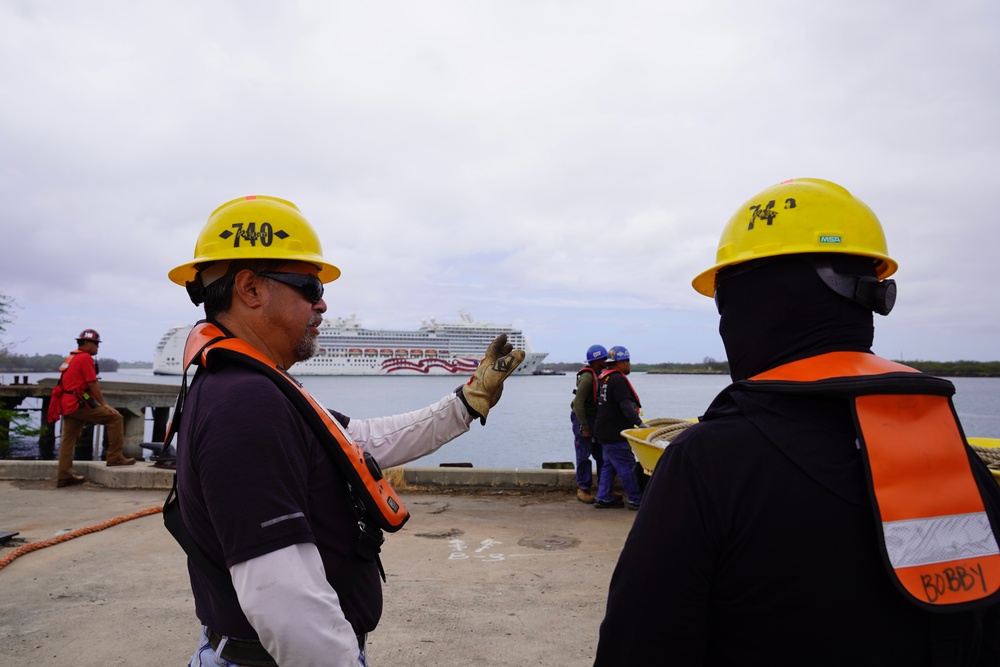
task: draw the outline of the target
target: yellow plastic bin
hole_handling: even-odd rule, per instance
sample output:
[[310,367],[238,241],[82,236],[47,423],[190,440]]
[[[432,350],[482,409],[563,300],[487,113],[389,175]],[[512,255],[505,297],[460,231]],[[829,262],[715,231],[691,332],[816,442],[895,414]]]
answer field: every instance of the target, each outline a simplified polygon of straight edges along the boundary
[[626,429],[621,434],[625,437],[637,459],[647,475],[651,475],[656,464],[669,442],[658,442],[654,443],[647,440],[648,436],[654,432],[660,430],[660,427]]
[[629,444],[638,461],[647,475],[651,475],[657,462],[670,442],[678,433],[698,420],[694,419],[656,418],[647,422],[648,426],[623,430],[621,434]]

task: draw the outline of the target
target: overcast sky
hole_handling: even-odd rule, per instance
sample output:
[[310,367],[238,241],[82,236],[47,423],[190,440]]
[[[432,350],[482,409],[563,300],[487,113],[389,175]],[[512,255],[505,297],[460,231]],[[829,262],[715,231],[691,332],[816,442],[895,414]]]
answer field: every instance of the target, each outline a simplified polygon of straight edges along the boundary
[[165,274],[192,257],[195,238],[214,207],[245,194],[270,194],[294,201],[319,231],[326,259],[342,268],[343,278],[327,286],[328,318],[353,313],[370,328],[417,328],[424,318],[456,319],[461,308],[478,319],[519,326],[549,361],[580,361],[589,344],[626,345],[637,363],[725,358],[712,300],[694,293],[689,280],[712,264],[722,226],[743,202],[765,187],[795,176],[837,181],[874,209],[886,230],[890,255],[899,262],[897,309],[876,322],[875,352],[898,360],[1000,359],[1000,297],[996,278],[1000,159],[1000,5],[994,0],[649,1],[427,2],[1,0],[0,10],[0,291],[17,300],[4,339],[19,354],[67,353],[81,328],[96,327],[105,341],[100,354],[121,360],[151,360],[157,340],[172,325],[193,323],[202,313]]

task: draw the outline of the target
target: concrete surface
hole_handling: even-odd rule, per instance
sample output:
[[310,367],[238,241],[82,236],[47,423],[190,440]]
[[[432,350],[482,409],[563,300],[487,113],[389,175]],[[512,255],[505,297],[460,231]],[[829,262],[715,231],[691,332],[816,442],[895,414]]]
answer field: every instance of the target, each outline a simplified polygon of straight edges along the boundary
[[[425,467],[407,466],[385,472],[396,485],[400,474],[407,485],[422,487],[454,487],[484,489],[562,489],[576,491],[575,472],[571,470],[543,469],[501,469],[479,468]],[[74,471],[92,482],[108,488],[125,489],[171,489],[173,471],[155,468],[150,462],[141,461],[132,466],[108,468],[103,461],[74,461]],[[0,480],[55,480],[57,461],[0,460]]]
[[[599,510],[576,501],[573,489],[502,491],[439,488],[431,492],[400,489],[412,517],[400,532],[388,536],[382,553],[389,580],[384,587],[385,611],[379,627],[369,638],[369,659],[373,666],[554,665],[592,665],[608,582],[635,513],[623,509]],[[182,552],[163,528],[160,514],[149,515],[24,554],[0,570],[0,664],[43,666],[184,665],[194,649],[198,630]],[[163,489],[109,489],[91,483],[57,490],[49,477],[0,481],[0,531],[19,531],[17,541],[0,548],[0,560],[22,544],[46,541],[66,531],[93,526],[163,504]],[[87,475],[89,467],[77,464],[77,471]]]

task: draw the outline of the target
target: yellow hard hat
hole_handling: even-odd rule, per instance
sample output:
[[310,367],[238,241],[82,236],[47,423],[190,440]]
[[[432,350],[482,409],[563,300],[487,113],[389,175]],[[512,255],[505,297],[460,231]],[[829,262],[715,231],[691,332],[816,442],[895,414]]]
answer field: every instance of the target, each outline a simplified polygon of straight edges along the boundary
[[275,197],[251,195],[230,201],[217,208],[210,216],[195,244],[194,259],[171,270],[168,274],[170,280],[182,286],[195,279],[200,264],[237,259],[277,259],[308,262],[320,268],[318,276],[324,284],[340,277],[340,270],[323,259],[320,241],[314,229],[292,202]]
[[760,258],[803,253],[839,253],[870,257],[876,260],[876,275],[881,280],[897,271],[897,263],[887,255],[887,244],[881,224],[870,208],[839,185],[822,179],[802,178],[785,181],[766,189],[745,203],[729,220],[720,238],[715,265],[695,277],[691,284],[697,292],[710,297],[714,295],[716,273],[725,267]]

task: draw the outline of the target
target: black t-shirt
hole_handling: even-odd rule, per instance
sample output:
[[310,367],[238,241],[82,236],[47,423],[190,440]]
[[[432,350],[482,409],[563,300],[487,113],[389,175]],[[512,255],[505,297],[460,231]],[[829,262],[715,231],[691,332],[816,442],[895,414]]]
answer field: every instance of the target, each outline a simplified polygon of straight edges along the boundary
[[[876,520],[867,492],[863,468],[847,400],[736,392],[720,396],[706,414],[705,421],[686,430],[666,449],[655,470],[611,581],[607,613],[601,627],[596,666],[649,664],[694,665],[929,665],[936,618],[944,617],[944,632],[954,636],[964,664],[1000,664],[1000,606],[985,612],[940,615],[922,611],[897,591],[879,555]],[[1000,489],[990,482],[991,508],[1000,507]],[[978,474],[990,474],[977,464]]]
[[[323,447],[276,385],[264,375],[235,363],[213,372],[201,369],[188,394],[178,434],[177,477],[183,520],[195,539],[212,560],[227,567],[299,543],[316,543],[329,579],[337,573],[355,547],[359,530],[346,479],[334,466]],[[193,563],[188,564],[198,619],[213,630],[228,636],[247,639],[258,637],[234,597],[223,595]],[[341,603],[345,615],[357,633],[370,631],[376,627],[382,608],[381,587],[376,566],[369,563],[358,569],[359,581]]]
[[638,401],[626,376],[620,372],[613,372],[605,376],[598,388],[598,402],[595,426],[595,436],[600,443],[624,442],[621,431],[635,427],[641,422],[638,412]]

